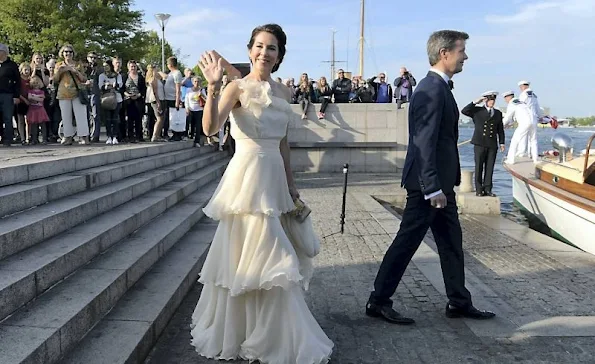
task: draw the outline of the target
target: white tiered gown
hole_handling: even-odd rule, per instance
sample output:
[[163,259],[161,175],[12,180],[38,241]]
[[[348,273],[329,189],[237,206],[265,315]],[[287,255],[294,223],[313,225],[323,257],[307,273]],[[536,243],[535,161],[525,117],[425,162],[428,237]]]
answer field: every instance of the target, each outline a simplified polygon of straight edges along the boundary
[[[268,364],[314,364],[327,363],[334,345],[313,317],[305,302],[302,285],[306,287],[311,276],[311,260],[303,255],[290,241],[283,227],[286,213],[295,208],[289,192],[284,166],[279,147],[281,139],[286,136],[289,120],[293,114],[287,101],[273,95],[269,83],[243,79],[236,82],[242,91],[240,98],[241,107],[233,110],[230,119],[232,124],[231,132],[236,142],[236,151],[209,203],[204,209],[205,215],[220,221],[199,279],[203,286],[201,295],[192,317],[192,344],[200,355],[210,358],[228,360],[242,358]],[[312,233],[312,239],[318,238]]]

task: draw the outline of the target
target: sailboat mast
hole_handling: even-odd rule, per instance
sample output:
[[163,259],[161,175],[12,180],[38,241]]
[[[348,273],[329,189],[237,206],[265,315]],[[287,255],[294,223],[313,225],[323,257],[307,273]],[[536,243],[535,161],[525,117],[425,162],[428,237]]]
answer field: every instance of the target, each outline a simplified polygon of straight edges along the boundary
[[360,30],[359,55],[359,75],[363,77],[364,77],[364,18],[365,4],[365,0],[361,0],[361,9]]
[[336,73],[335,72],[335,35],[336,31],[334,28],[332,31],[332,48],[331,53],[332,51],[331,58],[331,75],[329,79],[332,80],[334,79]]

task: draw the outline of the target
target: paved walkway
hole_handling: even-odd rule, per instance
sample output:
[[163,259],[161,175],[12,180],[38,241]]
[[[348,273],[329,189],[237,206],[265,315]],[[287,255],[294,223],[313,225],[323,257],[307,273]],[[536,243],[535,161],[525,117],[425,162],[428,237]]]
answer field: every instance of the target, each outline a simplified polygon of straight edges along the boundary
[[[314,211],[313,216],[317,231],[323,239],[323,249],[317,260],[317,269],[308,297],[312,312],[336,346],[332,364],[391,363],[595,363],[595,257],[581,252],[500,217],[461,216],[466,256],[467,282],[477,307],[495,311],[498,315],[495,320],[481,322],[446,318],[443,313],[446,299],[436,250],[430,233],[409,266],[394,298],[396,309],[416,319],[416,325],[407,327],[388,324],[365,316],[363,312],[379,264],[398,227],[399,219],[370,196],[381,196],[395,200],[403,199],[397,177],[385,175],[350,175],[346,230],[344,235],[338,234],[341,204],[342,176],[302,175],[299,179],[302,195]],[[197,356],[190,345],[189,320],[200,293],[198,283],[184,301],[147,361],[151,364],[216,363]]]

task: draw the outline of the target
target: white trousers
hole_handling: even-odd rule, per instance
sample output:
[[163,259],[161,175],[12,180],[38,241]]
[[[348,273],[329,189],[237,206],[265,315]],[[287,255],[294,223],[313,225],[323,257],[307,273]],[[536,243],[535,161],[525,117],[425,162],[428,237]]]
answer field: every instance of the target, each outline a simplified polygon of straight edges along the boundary
[[528,142],[529,147],[528,150],[529,153],[534,162],[538,162],[538,152],[537,139],[536,135],[537,127],[535,123],[530,123],[526,124],[519,124],[513,135],[509,149],[507,157],[506,163],[513,164],[515,157],[519,154],[519,150],[523,151]]
[[78,137],[84,137],[89,135],[89,128],[87,116],[87,106],[82,104],[77,96],[76,98],[69,100],[59,100],[59,104],[61,111],[62,120],[65,137],[71,137],[74,135],[73,116],[73,111],[75,116]]
[[517,157],[521,157],[530,155],[530,153],[528,149],[528,141],[526,135],[521,138],[520,140],[517,147],[516,154]]

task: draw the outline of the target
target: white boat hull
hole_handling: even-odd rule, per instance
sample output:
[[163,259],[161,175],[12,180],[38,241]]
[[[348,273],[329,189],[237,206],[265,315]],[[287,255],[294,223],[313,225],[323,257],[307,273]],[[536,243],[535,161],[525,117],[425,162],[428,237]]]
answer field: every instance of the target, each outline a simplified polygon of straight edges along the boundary
[[552,231],[563,239],[575,246],[591,254],[595,254],[595,214],[586,210],[573,205],[513,176],[512,181],[513,196],[514,200],[530,213],[547,225]]

